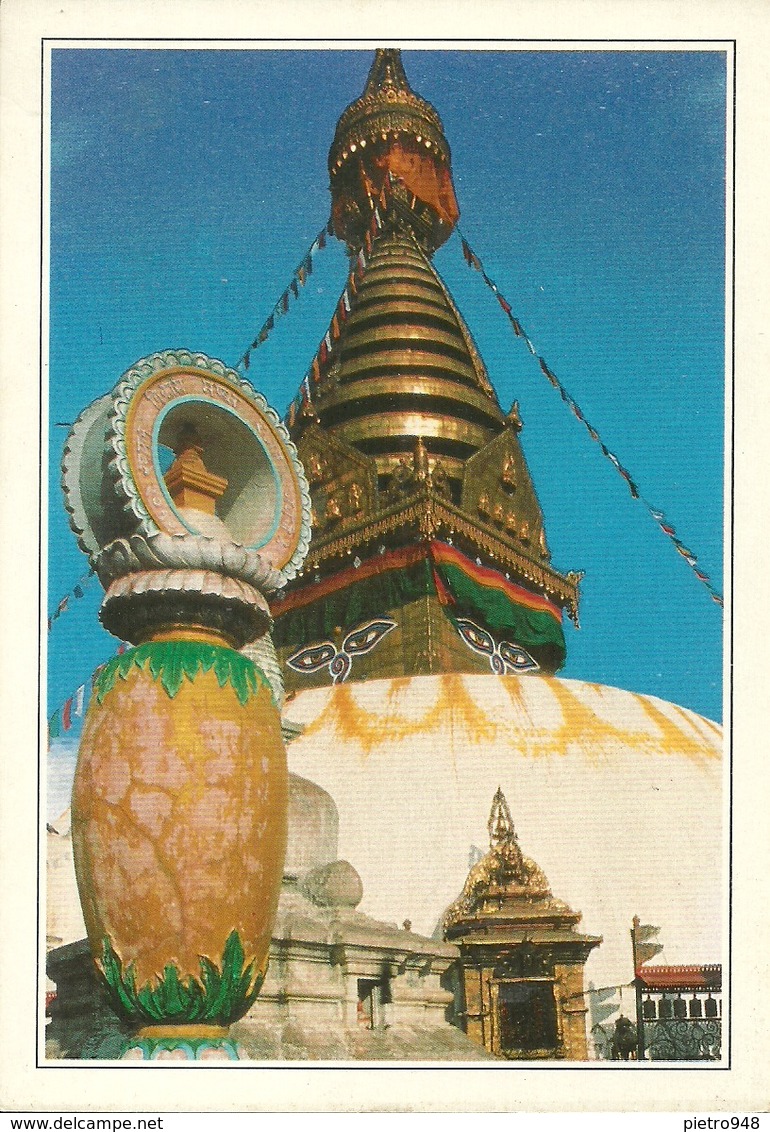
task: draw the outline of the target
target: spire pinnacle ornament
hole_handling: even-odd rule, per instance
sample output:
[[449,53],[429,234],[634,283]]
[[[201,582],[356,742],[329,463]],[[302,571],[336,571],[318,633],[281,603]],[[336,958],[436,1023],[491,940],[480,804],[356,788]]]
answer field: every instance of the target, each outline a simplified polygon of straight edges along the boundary
[[344,111],[339,120],[329,155],[334,233],[355,252],[361,246],[372,211],[386,184],[394,183],[396,197],[402,196],[404,204],[414,212],[420,239],[430,253],[448,239],[459,216],[451,175],[451,155],[440,118],[434,107],[411,89],[404,70],[400,50],[378,48],[362,95]]

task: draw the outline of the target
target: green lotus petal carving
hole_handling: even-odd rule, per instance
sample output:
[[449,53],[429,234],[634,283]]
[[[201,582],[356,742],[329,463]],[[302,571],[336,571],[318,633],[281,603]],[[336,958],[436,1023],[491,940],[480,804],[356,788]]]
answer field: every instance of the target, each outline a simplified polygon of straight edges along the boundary
[[147,670],[154,681],[159,681],[170,698],[174,698],[185,680],[192,682],[199,672],[208,672],[212,667],[220,687],[231,686],[242,706],[263,686],[273,695],[270,685],[266,677],[249,658],[232,649],[193,641],[149,642],[131,649],[109,661],[94,682],[94,691],[100,705],[115,685],[117,678],[125,680],[133,668]]
[[257,972],[255,960],[247,965],[238,931],[233,931],[227,939],[219,967],[207,957],[200,956],[200,979],[190,976],[185,982],[172,964],[167,964],[160,979],[137,988],[133,962],[125,967],[108,939],[104,938],[102,957],[99,965],[113,1006],[117,1012],[133,1023],[143,1025],[205,1024],[226,1027],[243,1016],[258,997],[264,977],[264,972]]

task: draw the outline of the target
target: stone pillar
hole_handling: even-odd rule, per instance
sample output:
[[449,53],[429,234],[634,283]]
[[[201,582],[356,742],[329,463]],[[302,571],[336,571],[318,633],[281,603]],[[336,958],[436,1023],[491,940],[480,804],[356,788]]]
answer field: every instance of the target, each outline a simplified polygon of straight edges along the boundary
[[588,1010],[584,995],[583,963],[575,964],[557,964],[554,969],[556,981],[557,1007],[562,1041],[563,1055],[567,1060],[584,1061],[588,1059],[586,1020]]
[[[303,561],[309,537],[309,495],[295,451],[278,417],[238,374],[203,356],[177,350],[137,362],[110,394],[91,405],[75,424],[65,449],[63,484],[72,526],[107,592],[99,616],[106,629],[135,646],[114,657],[99,674],[84,725],[73,791],[72,822],[75,869],[91,952],[115,1010],[137,1031],[125,1058],[238,1058],[227,1030],[254,1002],[264,978],[286,847],[287,773],[278,706],[268,676],[238,649],[265,634],[271,624],[266,598],[294,575]],[[162,448],[178,454],[165,476],[160,472]]]

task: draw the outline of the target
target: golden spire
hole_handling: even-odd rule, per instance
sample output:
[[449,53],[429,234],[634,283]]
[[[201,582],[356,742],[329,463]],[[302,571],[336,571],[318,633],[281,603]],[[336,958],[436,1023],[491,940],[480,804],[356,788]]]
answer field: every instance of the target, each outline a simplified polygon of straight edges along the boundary
[[370,219],[371,211],[389,174],[397,180],[421,222],[424,245],[431,252],[447,240],[459,215],[451,177],[450,152],[439,116],[433,106],[414,92],[409,85],[398,49],[377,49],[363,94],[344,111],[339,120],[329,155],[334,233],[354,250],[359,248]]

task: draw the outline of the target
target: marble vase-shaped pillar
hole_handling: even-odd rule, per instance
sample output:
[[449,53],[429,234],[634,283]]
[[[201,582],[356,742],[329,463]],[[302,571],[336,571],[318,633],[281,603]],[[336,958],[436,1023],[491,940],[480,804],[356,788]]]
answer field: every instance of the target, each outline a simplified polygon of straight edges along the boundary
[[[264,979],[286,845],[287,771],[278,709],[266,674],[239,650],[270,630],[266,597],[296,572],[307,550],[309,505],[307,487],[296,454],[278,418],[239,376],[201,355],[168,352],[137,363],[111,394],[90,406],[75,425],[64,455],[64,488],[73,525],[106,590],[100,617],[106,629],[135,646],[110,659],[97,675],[80,745],[71,807],[76,877],[92,954],[115,1008],[137,1030],[126,1058],[238,1058],[227,1028],[250,1008]],[[170,450],[176,456],[163,473],[160,452]]]

